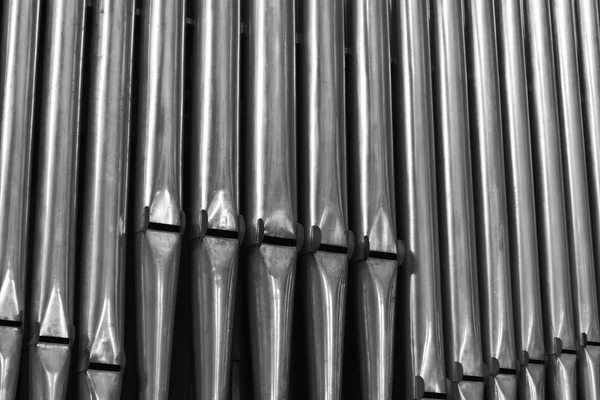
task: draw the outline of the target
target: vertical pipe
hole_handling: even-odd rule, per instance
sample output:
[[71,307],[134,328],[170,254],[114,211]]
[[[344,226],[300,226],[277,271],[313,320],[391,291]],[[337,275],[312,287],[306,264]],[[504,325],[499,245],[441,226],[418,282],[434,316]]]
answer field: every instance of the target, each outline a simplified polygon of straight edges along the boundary
[[554,56],[549,4],[544,0],[531,0],[525,2],[525,23],[528,76],[532,94],[530,108],[537,208],[540,270],[542,290],[542,303],[544,314],[545,346],[548,357],[547,390],[547,397],[559,399],[577,398],[576,383],[574,379],[576,341],[574,327],[569,270],[569,259],[561,151],[560,144],[560,126],[555,79]]
[[192,233],[191,254],[193,330],[196,394],[200,399],[227,399],[229,392],[231,348],[236,284],[238,272],[239,242],[244,235],[244,223],[239,211],[239,68],[240,1],[236,0],[210,0],[195,3],[194,47],[193,104],[191,141],[192,155],[189,160],[191,201],[190,226]]
[[487,373],[482,361],[482,352],[476,267],[475,229],[469,141],[469,113],[467,101],[466,60],[463,27],[463,17],[464,1],[443,0],[432,2],[433,33],[432,37],[433,51],[436,137],[436,147],[438,171],[438,193],[440,217],[440,258],[442,274],[443,312],[444,317],[446,372],[452,384],[452,394],[469,398],[483,398],[483,381]]
[[13,399],[16,393],[23,335],[26,294],[26,274],[27,268],[31,158],[33,127],[34,90],[36,83],[40,2],[36,0],[27,2],[2,2],[0,17],[0,157],[0,311],[0,387],[0,399],[5,400]]
[[405,394],[415,399],[432,394],[446,394],[445,379],[445,368],[442,315],[437,206],[436,200],[433,107],[429,29],[429,3],[421,0],[397,0],[398,18],[397,27],[400,92],[398,96],[402,118],[396,138],[396,167],[399,232],[406,245],[406,258],[403,266],[413,272],[410,278],[410,302],[403,307],[410,316],[410,337],[402,339],[410,345],[411,364]]
[[379,399],[389,399],[392,395],[392,371],[396,284],[398,272],[398,259],[402,257],[402,249],[396,238],[395,201],[394,192],[391,86],[389,31],[389,1],[371,2],[367,0],[349,0],[347,10],[348,42],[351,53],[347,68],[348,90],[348,113],[349,129],[347,138],[349,149],[348,161],[349,173],[349,215],[350,227],[356,236],[356,247],[350,268],[349,289],[355,315],[351,316],[357,326],[358,354],[362,398]]
[[158,0],[145,3],[141,13],[141,25],[142,37],[140,55],[138,129],[134,207],[135,245],[135,267],[137,327],[139,398],[165,399],[168,394],[176,294],[182,237],[185,225],[185,217],[181,209],[181,187],[182,167],[181,158],[183,107],[183,43],[185,19],[185,0]]
[[582,112],[578,68],[578,61],[573,4],[573,0],[551,0],[551,9],[553,36],[556,51],[555,55],[562,150],[565,179],[565,193],[567,217],[567,226],[575,327],[575,333],[578,340],[579,364],[578,377],[579,396],[583,398],[600,398],[600,360],[593,356],[598,351],[589,351],[588,344],[593,346],[600,345],[600,321],[596,286],[590,208],[587,181]]
[[297,225],[295,85],[295,18],[293,1],[249,0],[248,5],[249,20],[248,25],[247,117],[245,145],[245,170],[244,178],[245,194],[244,213],[248,226],[245,241],[248,246],[248,297],[251,348],[255,399],[279,399],[288,397],[290,360],[291,328],[297,255],[303,239],[302,229]]
[[79,399],[119,399],[125,358],[124,353],[124,282],[125,275],[128,179],[130,119],[130,88],[133,42],[134,0],[100,0],[95,3],[93,9],[92,41],[91,58],[95,61],[91,66],[87,141],[88,145],[85,154],[85,178],[82,211],[81,307],[78,334],[79,340],[78,371]]
[[349,253],[353,242],[347,227],[348,221],[346,179],[345,109],[344,88],[344,4],[342,0],[306,0],[299,5],[301,41],[299,63],[299,176],[299,218],[302,225],[308,227],[304,243],[304,253],[300,260],[298,288],[302,290],[304,301],[302,305],[306,342],[302,343],[307,354],[311,398],[332,400],[341,398],[342,361],[345,311]]
[[513,302],[517,358],[521,369],[519,384],[520,398],[531,399],[544,399],[544,343],[535,208],[533,172],[529,126],[529,108],[523,36],[521,0],[496,0],[500,70],[500,86],[502,105],[506,169],[510,239],[509,245],[512,269]]
[[600,134],[600,75],[600,8],[596,0],[576,0],[575,5],[578,30],[578,42],[581,92],[583,103],[583,113],[585,149],[586,155],[589,195],[590,213],[592,224],[595,259],[596,288],[600,288]]
[[74,340],[73,311],[76,223],[76,204],[80,119],[81,81],[85,4],[84,0],[47,1],[47,19],[45,37],[45,63],[42,81],[42,97],[38,164],[39,168],[36,194],[37,200],[34,222],[33,255],[33,272],[31,300],[32,309],[30,314],[32,338],[29,343],[30,375],[29,398],[60,399],[66,396],[71,351]]
[[471,140],[474,162],[473,167],[476,220],[478,266],[480,297],[480,313],[482,324],[482,344],[483,356],[491,376],[491,382],[486,388],[486,399],[516,399],[516,360],[511,285],[506,188],[505,184],[502,119],[500,104],[499,75],[494,2],[489,1],[467,0],[467,50],[470,103]]

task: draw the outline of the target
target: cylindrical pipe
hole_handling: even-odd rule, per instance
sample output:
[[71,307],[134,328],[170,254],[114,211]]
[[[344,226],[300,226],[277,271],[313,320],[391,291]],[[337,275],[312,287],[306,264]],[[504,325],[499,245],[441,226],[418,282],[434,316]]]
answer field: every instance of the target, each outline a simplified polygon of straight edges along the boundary
[[134,209],[135,243],[135,270],[139,393],[140,398],[164,399],[168,396],[174,319],[182,235],[186,221],[181,208],[183,93],[185,0],[159,0],[144,3],[141,12],[141,32],[139,84],[139,101]]
[[494,2],[488,1],[468,0],[467,5],[467,30],[470,106],[471,136],[474,164],[473,170],[477,241],[478,271],[480,295],[480,314],[482,326],[482,347],[484,360],[495,383],[490,386],[486,397],[490,399],[500,395],[506,399],[511,392],[516,399],[516,360],[511,285],[509,240],[502,123],[500,99],[499,73]]
[[575,0],[576,17],[578,29],[578,58],[581,75],[580,81],[583,104],[583,114],[585,147],[589,192],[589,201],[593,235],[595,259],[596,289],[600,288],[600,134],[600,75],[600,17],[600,8],[596,0]]
[[432,2],[434,73],[434,87],[435,109],[438,197],[440,232],[440,255],[442,283],[445,344],[446,372],[451,381],[459,386],[458,391],[468,391],[473,395],[483,396],[483,384],[479,382],[461,382],[464,376],[475,377],[475,381],[482,381],[486,374],[486,369],[482,363],[482,353],[478,289],[476,270],[475,228],[471,160],[469,141],[469,112],[467,98],[466,61],[463,26],[464,1],[442,0]]
[[93,60],[89,77],[90,81],[87,144],[85,155],[81,242],[82,251],[81,270],[81,304],[78,336],[80,340],[78,369],[79,375],[79,399],[96,398],[119,399],[124,363],[124,286],[126,255],[126,243],[130,116],[130,85],[132,62],[133,38],[134,0],[99,0],[93,7],[92,43],[91,56]]
[[394,328],[396,283],[398,272],[398,259],[402,252],[397,240],[394,183],[390,55],[389,1],[349,0],[347,4],[347,21],[348,43],[351,53],[347,64],[348,139],[349,193],[349,226],[356,236],[356,246],[349,275],[349,296],[352,300],[349,317],[357,328],[358,358],[362,398],[387,399],[392,397]]
[[239,212],[239,68],[240,0],[210,0],[195,3],[194,56],[192,130],[190,134],[191,149],[188,166],[190,178],[189,187],[190,197],[191,258],[190,263],[191,271],[192,309],[196,394],[200,399],[228,399],[230,385],[231,351],[236,284],[238,272],[239,240],[243,235],[244,225]]
[[[595,274],[594,255],[587,180],[582,112],[582,105],[580,94],[577,47],[572,0],[551,0],[551,9],[553,36],[556,51],[555,58],[557,73],[557,79],[563,163],[565,178],[565,191],[568,237],[575,329],[575,334],[579,341],[579,347],[585,347],[588,343],[600,344],[600,322]],[[598,398],[600,394],[600,365],[596,363],[589,363],[589,358],[580,357],[578,370],[579,394],[580,398]]]
[[397,2],[398,76],[400,91],[397,99],[401,108],[400,126],[396,128],[395,146],[397,150],[395,157],[396,167],[398,216],[400,236],[406,244],[406,256],[403,267],[413,272],[410,278],[410,301],[401,308],[410,315],[410,337],[401,339],[406,343],[411,355],[409,375],[406,379],[406,395],[416,399],[420,397],[417,379],[421,379],[424,393],[446,394],[444,347],[443,337],[438,226],[436,193],[433,105],[429,28],[429,3],[421,0],[402,0]]
[[245,196],[243,205],[247,228],[245,243],[249,246],[247,260],[249,321],[255,398],[266,399],[287,398],[289,389],[291,332],[297,253],[303,238],[303,231],[297,224],[295,83],[295,28],[294,1],[252,0],[247,2],[249,17],[248,23],[247,116],[245,140],[245,163],[244,176]]
[[[524,49],[521,1],[517,0],[496,0],[500,70],[501,104],[503,119],[505,153],[506,183],[508,203],[508,221],[510,233],[510,256],[512,271],[513,302],[517,358],[525,370],[519,381],[519,392],[529,399],[543,399],[544,342],[537,240],[533,171],[529,119],[529,104],[527,90],[527,79]],[[536,363],[529,364],[530,359]]]
[[31,296],[31,335],[29,357],[29,392],[30,398],[60,399],[66,396],[71,349],[74,341],[73,312],[74,277],[77,209],[76,204],[81,94],[83,41],[86,0],[49,0],[46,5],[46,24],[41,101],[40,138],[38,160],[38,176],[34,225]]
[[0,147],[0,238],[0,344],[0,399],[5,400],[13,399],[16,393],[23,335],[26,294],[26,281],[28,246],[29,208],[32,139],[33,129],[34,89],[36,85],[40,4],[39,0],[21,2],[3,2],[0,11]]
[[347,206],[344,80],[344,2],[340,0],[306,0],[299,7],[299,30],[301,38],[298,57],[299,143],[299,222],[307,228],[304,243],[305,254],[300,259],[298,288],[305,300],[301,305],[303,319],[307,323],[303,326],[305,341],[297,344],[304,346],[310,372],[308,378],[311,398],[332,400],[341,398],[342,361],[349,247],[352,241],[347,229],[348,221]]
[[576,398],[576,382],[571,379],[575,373],[562,373],[567,370],[571,371],[573,355],[567,353],[576,351],[577,343],[574,332],[574,325],[569,268],[569,257],[560,136],[560,127],[554,59],[554,54],[549,3],[544,0],[533,0],[525,2],[525,23],[528,78],[531,89],[530,108],[537,209],[539,255],[546,352],[552,358],[548,365],[547,382],[547,391],[549,398]]

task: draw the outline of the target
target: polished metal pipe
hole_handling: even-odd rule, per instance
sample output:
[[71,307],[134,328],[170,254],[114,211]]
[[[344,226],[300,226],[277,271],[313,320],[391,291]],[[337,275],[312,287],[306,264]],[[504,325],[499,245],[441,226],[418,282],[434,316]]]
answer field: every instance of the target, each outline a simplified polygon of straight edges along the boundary
[[134,0],[98,0],[93,7],[92,41],[91,56],[93,60],[89,76],[90,80],[87,143],[85,158],[81,242],[82,253],[81,266],[81,290],[78,338],[78,399],[119,399],[121,395],[122,372],[125,364],[124,345],[124,304],[128,183],[130,120],[130,90],[133,44]]
[[301,305],[306,339],[303,343],[308,361],[310,395],[312,399],[334,400],[341,399],[343,342],[349,254],[352,250],[353,238],[348,230],[346,167],[344,76],[344,2],[340,0],[306,0],[299,5],[299,30],[301,39],[298,64],[299,140],[299,219],[301,224],[307,228],[304,243],[304,255],[299,259],[298,280],[298,292],[305,298]]
[[185,217],[181,207],[183,94],[183,72],[185,13],[185,0],[160,0],[145,3],[141,13],[141,34],[140,55],[138,128],[134,207],[135,245],[135,267],[137,330],[139,398],[166,399],[168,394],[171,360],[171,350],[182,237],[185,225]]
[[46,24],[44,54],[44,67],[42,79],[40,137],[38,160],[38,176],[34,225],[30,322],[31,332],[29,355],[29,398],[34,399],[63,399],[66,395],[72,346],[74,342],[73,307],[76,230],[78,162],[83,41],[86,2],[82,0],[51,0],[46,3]]
[[244,233],[244,220],[239,214],[239,68],[240,2],[236,0],[210,0],[195,3],[194,56],[192,130],[190,134],[192,153],[187,168],[190,172],[191,210],[191,286],[196,395],[201,399],[228,399],[230,386],[231,350],[236,284],[238,272],[239,243]]
[[533,172],[531,149],[526,65],[525,61],[521,4],[520,0],[495,0],[500,68],[500,88],[503,119],[506,179],[508,214],[510,259],[512,267],[512,285],[516,351],[521,370],[519,377],[519,398],[528,399],[544,399],[544,360],[545,354],[539,270]]
[[[474,209],[471,172],[471,159],[469,147],[469,128],[466,75],[466,61],[463,26],[464,1],[443,0],[432,2],[433,35],[432,40],[434,64],[433,80],[434,84],[438,193],[440,216],[440,255],[442,283],[446,372],[452,384],[451,389],[454,395],[470,398],[482,398],[484,389],[483,380],[488,374],[482,360],[482,352],[476,262]],[[463,376],[474,377],[473,381],[463,381]]]
[[18,378],[24,325],[29,228],[29,203],[31,179],[31,157],[33,126],[34,89],[36,85],[40,4],[39,0],[26,2],[3,2],[0,12],[0,162],[0,343],[0,400],[15,399]]
[[575,337],[569,269],[569,255],[567,231],[560,137],[560,128],[551,22],[549,3],[543,0],[531,0],[525,2],[525,23],[528,76],[532,94],[530,108],[536,195],[540,270],[542,290],[542,303],[544,315],[545,346],[548,357],[547,384],[547,397],[559,399],[577,398],[575,375],[575,351],[578,343]]
[[377,399],[390,399],[392,394],[394,326],[395,318],[395,299],[399,258],[403,258],[403,246],[397,241],[393,162],[393,147],[389,29],[389,2],[370,2],[366,0],[349,0],[347,4],[347,17],[348,44],[351,52],[347,68],[348,90],[348,139],[349,193],[350,228],[356,236],[356,246],[349,274],[349,299],[352,299],[354,324],[357,328],[358,348],[358,358],[362,398]]
[[480,312],[482,324],[482,344],[483,356],[490,372],[491,382],[486,388],[486,399],[516,399],[517,390],[516,361],[511,284],[509,239],[503,143],[502,117],[500,103],[499,66],[497,49],[494,2],[488,1],[468,0],[466,4],[467,24],[467,37],[470,103],[471,139],[474,161],[473,167],[477,242],[478,270],[480,297]]
[[596,0],[574,0],[578,32],[577,41],[579,50],[578,55],[583,112],[584,134],[589,196],[590,212],[595,260],[596,289],[600,288],[600,136],[597,132],[600,132],[600,28],[600,8]]
[[575,328],[575,333],[579,341],[578,349],[580,353],[586,353],[586,357],[579,356],[578,393],[581,398],[600,398],[600,365],[597,358],[593,363],[593,356],[597,351],[587,352],[587,344],[600,345],[600,321],[595,277],[594,256],[585,158],[583,125],[578,68],[578,59],[572,0],[551,0],[551,11],[557,75],[558,99],[560,119],[562,150],[564,165],[568,238]]
[[303,233],[297,221],[295,82],[295,18],[293,1],[251,0],[247,3],[249,16],[248,25],[247,118],[245,144],[245,193],[244,213],[247,223],[245,242],[248,246],[247,254],[250,337],[255,398],[266,399],[288,398],[289,383],[291,330],[297,254],[302,245]]
[[395,146],[398,216],[400,236],[406,244],[406,256],[403,267],[412,272],[409,283],[410,297],[408,304],[397,306],[410,316],[410,336],[402,339],[410,353],[410,376],[404,377],[405,394],[408,398],[417,399],[430,394],[446,394],[444,347],[443,337],[438,226],[433,111],[429,25],[429,3],[421,0],[402,0],[396,2],[397,7],[398,75],[400,90],[398,97],[402,116],[401,125],[396,128]]

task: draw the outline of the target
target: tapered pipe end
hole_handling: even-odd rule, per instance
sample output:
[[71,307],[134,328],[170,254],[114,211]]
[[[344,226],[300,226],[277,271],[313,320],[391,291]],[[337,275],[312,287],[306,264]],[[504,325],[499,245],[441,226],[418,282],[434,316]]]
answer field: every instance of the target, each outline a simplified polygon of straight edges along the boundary
[[89,369],[79,374],[79,394],[78,398],[84,400],[119,400],[121,395],[122,378],[122,374],[119,372],[103,371]]
[[588,345],[581,348],[578,355],[578,378],[579,398],[586,399],[600,399],[600,346]]
[[22,340],[22,331],[20,327],[0,326],[0,399],[14,399],[16,394],[16,390],[18,379]]
[[29,385],[29,399],[61,400],[66,396],[69,374],[69,369],[72,344],[66,344],[39,342],[37,341],[30,346],[29,357],[29,368],[30,372]]
[[351,280],[350,296],[354,298],[355,305],[353,311],[357,314],[352,317],[356,318],[359,358],[360,365],[362,398],[386,399],[392,397],[392,386],[393,376],[392,372],[394,348],[395,303],[398,268],[398,262],[393,260],[369,258],[354,263],[350,266]]
[[552,355],[548,357],[546,376],[547,398],[554,400],[573,400],[578,399],[577,394],[577,358],[575,354],[565,353],[558,355]]
[[484,398],[485,386],[484,382],[474,381],[461,381],[459,382],[454,382],[450,383],[450,389],[448,395],[448,400],[480,400]]
[[518,390],[519,394],[518,398],[525,400],[545,400],[545,372],[546,368],[544,364],[539,364],[529,363],[522,366],[520,370],[519,385]]
[[259,247],[253,246],[248,249],[248,296],[252,365],[255,398],[269,400],[288,398],[289,380],[291,330],[297,254],[297,247],[264,244]]
[[149,399],[166,399],[168,396],[174,319],[182,237],[179,232],[174,232],[155,230],[146,230],[136,234],[135,246],[136,258],[135,266],[137,327],[137,337],[140,398]]
[[232,334],[239,251],[239,242],[237,238],[230,239],[207,236],[202,240],[192,240],[192,259],[191,264],[192,282],[194,342],[194,349],[196,388],[197,395],[203,399],[226,399],[229,393],[230,379],[229,373],[230,367]]
[[513,374],[501,374],[503,373],[493,376],[489,376],[488,384],[486,388],[486,399],[491,400],[517,400],[517,376]]
[[308,362],[309,380],[311,399],[340,399],[342,394],[341,389],[344,328],[347,280],[348,274],[348,253],[318,252],[302,256],[299,261],[299,285],[298,290],[302,290],[304,301],[302,305],[304,326],[306,341],[305,349]]

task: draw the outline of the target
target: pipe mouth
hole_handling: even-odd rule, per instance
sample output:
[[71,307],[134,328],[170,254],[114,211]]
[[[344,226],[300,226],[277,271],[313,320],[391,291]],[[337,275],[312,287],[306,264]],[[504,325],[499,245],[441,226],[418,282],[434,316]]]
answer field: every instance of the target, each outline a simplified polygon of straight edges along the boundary
[[148,222],[147,230],[151,230],[164,232],[179,233],[181,232],[181,227],[178,225],[173,225],[161,223],[152,222]]
[[398,257],[399,256],[395,253],[391,253],[379,251],[369,251],[368,256],[368,258],[384,259],[387,260],[397,261]]
[[297,245],[297,240],[294,238],[284,238],[265,235],[264,234],[262,244],[267,244],[286,247],[296,247]]
[[216,229],[212,228],[208,228],[206,232],[206,236],[221,238],[230,239],[238,239],[239,235],[238,231],[224,230]]
[[60,345],[69,346],[70,342],[69,338],[62,337],[48,336],[39,336],[38,339],[38,344],[53,344]]
[[121,365],[115,364],[102,363],[94,362],[90,362],[87,369],[90,370],[96,371],[107,372],[120,373],[122,369]]
[[7,327],[16,328],[20,328],[22,327],[22,323],[23,322],[19,321],[4,319],[0,319],[0,327]]
[[479,376],[463,375],[462,380],[462,381],[471,382],[479,382],[483,383],[484,382],[484,378]]

